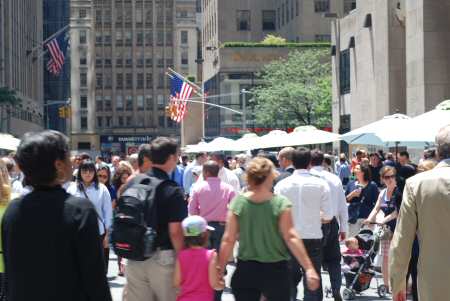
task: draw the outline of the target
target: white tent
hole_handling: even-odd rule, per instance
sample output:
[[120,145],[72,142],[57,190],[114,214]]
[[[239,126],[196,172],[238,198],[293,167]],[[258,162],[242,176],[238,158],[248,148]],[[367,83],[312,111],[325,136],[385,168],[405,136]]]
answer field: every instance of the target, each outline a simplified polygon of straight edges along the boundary
[[206,151],[210,152],[221,151],[233,151],[236,147],[236,141],[231,139],[222,137],[218,137],[213,140],[207,144]]
[[240,139],[236,140],[235,147],[234,151],[245,151],[255,149],[259,147],[261,137],[254,133],[248,133],[243,135]]
[[261,137],[260,136],[259,146],[254,148],[269,148],[282,147],[286,146],[285,144],[286,139],[285,139],[288,134],[287,132],[280,130],[272,130],[267,134]]
[[450,124],[450,100],[445,100],[435,107],[435,109],[427,112],[423,114],[417,116],[411,119],[413,126],[411,130],[415,135],[421,139],[429,141],[434,142],[436,135],[441,128],[445,126]]
[[17,150],[18,145],[20,144],[20,140],[16,138],[9,134],[0,133],[0,149],[3,149],[13,151]]
[[317,144],[321,144],[333,142],[339,140],[340,135],[322,130],[320,130],[313,126],[301,126],[296,128],[295,128],[293,132],[288,134],[285,138],[286,140],[285,146],[306,145]]

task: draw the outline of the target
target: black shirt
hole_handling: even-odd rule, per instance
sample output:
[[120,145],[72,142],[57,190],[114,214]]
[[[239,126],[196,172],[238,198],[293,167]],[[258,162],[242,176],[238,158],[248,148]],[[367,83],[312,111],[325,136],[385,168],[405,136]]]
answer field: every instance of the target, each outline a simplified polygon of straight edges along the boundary
[[102,243],[99,237],[97,215],[93,206],[88,200],[71,196],[59,186],[50,188],[38,188],[29,194],[11,203],[5,212],[2,222],[2,239],[7,282],[7,300],[14,301],[44,300],[49,301],[98,301],[108,301],[112,300],[105,273]]
[[[176,182],[170,180],[169,175],[161,169],[153,167],[151,171],[147,173],[149,176],[159,178],[157,179],[167,180],[161,184],[156,192],[155,199],[157,222],[157,227],[156,247],[162,249],[174,249],[170,239],[169,230],[169,223],[183,222],[181,221],[187,217],[187,204],[185,200],[183,191]],[[135,183],[133,178],[127,185],[129,187]]]
[[371,171],[371,180],[376,183],[376,184],[378,187],[382,187],[383,185],[380,180],[380,171],[383,166],[382,165],[375,167],[371,165],[369,165],[369,167]]

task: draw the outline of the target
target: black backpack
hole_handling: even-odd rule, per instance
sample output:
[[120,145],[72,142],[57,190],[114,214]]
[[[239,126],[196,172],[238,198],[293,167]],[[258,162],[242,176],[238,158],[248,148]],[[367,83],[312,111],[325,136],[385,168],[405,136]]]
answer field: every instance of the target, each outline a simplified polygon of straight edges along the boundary
[[116,203],[110,240],[114,251],[117,256],[137,261],[142,261],[150,257],[155,250],[155,245],[157,221],[157,216],[155,202],[156,190],[165,181],[157,178],[146,175],[138,175],[132,181],[133,184],[125,190]]

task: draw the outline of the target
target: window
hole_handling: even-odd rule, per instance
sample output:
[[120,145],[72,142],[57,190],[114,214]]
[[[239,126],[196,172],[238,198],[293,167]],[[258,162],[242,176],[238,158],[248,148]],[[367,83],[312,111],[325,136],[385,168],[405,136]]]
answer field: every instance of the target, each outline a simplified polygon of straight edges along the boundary
[[126,97],[126,110],[128,111],[132,111],[133,109],[133,97],[129,95],[127,96]]
[[144,66],[144,60],[143,58],[139,58],[138,57],[136,66],[139,68],[145,67]]
[[105,111],[111,111],[112,109],[111,100],[111,96],[104,96],[104,105]]
[[188,44],[188,31],[181,31],[181,44]]
[[79,18],[82,19],[86,18],[87,16],[87,10],[85,9],[80,9],[79,12]]
[[96,10],[96,14],[95,15],[96,21],[97,23],[101,23],[102,21],[102,10],[98,10],[100,9]]
[[152,12],[152,8],[146,8],[145,13],[145,22],[147,25],[152,24],[153,15]]
[[131,68],[133,63],[133,60],[131,58],[127,58],[125,61],[125,66]]
[[119,31],[116,31],[116,45],[117,45],[121,46],[123,43],[123,38],[122,33],[119,29]]
[[263,22],[262,26],[263,30],[267,31],[271,31],[275,30],[276,14],[274,10],[266,10],[262,12],[262,22]]
[[142,73],[138,73],[137,76],[137,88],[139,89],[143,89],[144,87],[144,74]]
[[125,45],[130,46],[132,43],[132,32],[130,31],[126,31],[125,34]]
[[346,94],[350,93],[350,53],[349,48],[345,50],[340,52],[340,68],[339,72],[340,86],[340,93],[342,94]]
[[173,37],[172,32],[166,32],[166,46],[172,46],[173,42]]
[[123,99],[122,95],[117,95],[116,98],[116,109],[119,110],[123,110],[124,106]]
[[295,18],[294,17],[294,11],[295,13],[294,6],[294,1],[297,1],[295,0],[290,0],[291,2],[291,19]]
[[185,10],[180,10],[176,12],[176,16],[179,18],[187,18],[188,16],[188,12]]
[[162,31],[158,31],[157,34],[157,45],[159,46],[163,46],[164,44],[164,32]]
[[160,94],[160,95],[157,96],[157,100],[158,108],[163,108],[164,106],[164,96]]
[[318,42],[330,42],[331,40],[331,35],[327,34],[317,34],[319,35],[315,35],[315,41]]
[[99,89],[103,88],[103,74],[101,73],[97,73],[96,76],[96,88]]
[[105,117],[106,121],[106,127],[108,127],[108,128],[112,126],[112,118],[111,116],[107,116]]
[[116,88],[118,89],[122,89],[123,87],[123,74],[117,74],[116,77]]
[[87,109],[87,96],[80,96],[80,109]]
[[188,52],[182,52],[181,55],[181,64],[184,65],[188,65],[189,61],[188,63]]
[[296,2],[296,16],[299,16],[299,0],[295,0]]
[[151,89],[153,86],[152,74],[150,73],[146,73],[146,87],[147,89]]
[[103,41],[105,46],[110,46],[111,44],[111,33],[109,32],[105,32],[103,37]]
[[160,127],[164,127],[164,123],[165,117],[163,116],[159,116],[158,118],[158,122]]
[[98,128],[102,128],[103,126],[103,121],[102,123],[103,119],[102,117],[97,117],[97,126]]
[[143,21],[143,13],[142,9],[137,7],[135,13],[136,19],[135,17],[136,21],[137,24],[141,24]]
[[144,108],[144,96],[142,95],[138,95],[137,98],[137,109],[139,110],[143,110]]
[[132,126],[132,117],[130,116],[126,116],[126,126]]
[[145,35],[145,43],[147,46],[151,46],[153,43],[153,33],[151,32],[146,32]]
[[126,84],[125,84],[127,89],[132,89],[133,85],[133,77],[131,73],[127,73],[126,76]]
[[79,44],[82,45],[86,44],[87,42],[87,34],[86,30],[80,30],[79,33]]
[[163,88],[164,86],[164,73],[160,73],[158,79],[158,86],[159,88]]
[[103,37],[101,32],[100,31],[96,31],[96,45],[101,45],[102,43],[102,41]]
[[328,12],[329,10],[329,0],[315,0],[314,2],[315,12],[317,13]]
[[127,23],[131,23],[132,21],[132,10],[131,8],[127,8],[127,10],[126,8],[124,12],[125,14],[125,22]]
[[88,126],[88,124],[87,117],[82,116],[81,118],[80,116],[80,126],[81,130],[87,130]]
[[250,11],[248,10],[238,10],[237,13],[237,30],[240,31],[249,31],[250,29]]
[[80,66],[85,66],[87,63],[87,59],[85,55],[86,54],[80,54]]
[[160,67],[164,67],[164,59],[160,58],[157,60],[157,66]]
[[153,62],[151,58],[147,58],[146,60],[145,58],[145,63],[146,67],[152,67],[153,63]]
[[286,6],[285,4],[286,12],[286,23],[290,22],[289,21],[289,3],[288,1],[290,0],[286,0]]
[[138,32],[136,35],[136,44],[139,46],[143,46],[144,42],[144,33],[142,32]]
[[281,17],[280,8],[277,8],[277,21],[278,27],[280,30],[281,26]]
[[81,150],[89,150],[91,149],[91,145],[90,142],[79,142],[78,145],[78,149]]
[[87,85],[87,74],[85,73],[80,73],[80,86],[82,87],[86,87]]
[[103,10],[104,14],[103,17],[103,21],[106,23],[110,23],[111,21],[111,10],[107,9],[109,10]]
[[147,110],[153,110],[153,100],[152,95],[147,95],[146,98],[146,102]]
[[96,111],[103,111],[103,105],[102,96],[98,95],[96,97]]
[[281,10],[281,25],[284,26],[285,24],[285,5],[283,2]]
[[118,126],[123,126],[124,124],[123,116],[118,116]]
[[123,65],[123,59],[121,58],[117,58],[116,61],[116,67],[122,67]]
[[111,66],[111,59],[104,59],[104,65],[106,68],[110,68]]
[[96,58],[95,65],[97,68],[101,68],[102,67],[102,63],[103,63],[102,59],[98,58]]
[[173,68],[173,59],[166,59],[166,66],[169,67]]
[[112,86],[112,74],[110,73],[105,73],[105,78],[104,87],[107,88],[111,88]]
[[137,117],[137,127],[144,127],[144,121],[145,117],[141,114],[140,113]]

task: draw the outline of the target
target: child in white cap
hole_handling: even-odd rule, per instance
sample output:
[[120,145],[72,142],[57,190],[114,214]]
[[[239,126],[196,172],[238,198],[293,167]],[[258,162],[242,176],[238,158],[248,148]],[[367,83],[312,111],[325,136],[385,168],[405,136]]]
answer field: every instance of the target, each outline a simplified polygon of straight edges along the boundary
[[183,220],[182,225],[186,249],[179,252],[175,268],[174,281],[174,285],[181,288],[176,301],[211,301],[214,297],[214,289],[221,290],[225,287],[223,281],[219,281],[216,267],[217,265],[217,254],[215,250],[208,250],[206,247],[208,242],[209,230],[214,230],[214,228],[208,226],[206,220],[200,216],[193,215],[188,217]]

